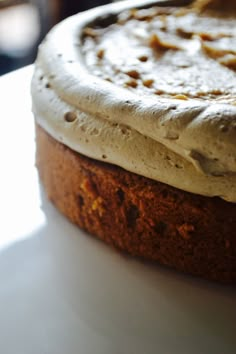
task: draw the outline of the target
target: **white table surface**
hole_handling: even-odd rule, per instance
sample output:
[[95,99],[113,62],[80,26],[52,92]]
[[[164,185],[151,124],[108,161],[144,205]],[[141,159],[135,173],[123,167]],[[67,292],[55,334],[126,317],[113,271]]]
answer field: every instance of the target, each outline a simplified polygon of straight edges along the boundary
[[217,285],[189,277],[121,255],[101,242],[86,234],[70,223],[46,200],[44,194],[40,190],[37,174],[34,164],[34,129],[29,90],[32,68],[28,67],[0,78],[0,240],[0,354],[155,354],[236,354],[236,289]]

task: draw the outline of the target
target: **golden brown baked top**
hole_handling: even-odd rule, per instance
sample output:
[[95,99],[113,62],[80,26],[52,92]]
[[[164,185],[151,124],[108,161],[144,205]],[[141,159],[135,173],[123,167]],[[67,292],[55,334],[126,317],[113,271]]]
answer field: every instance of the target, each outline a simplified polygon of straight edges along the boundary
[[198,0],[196,4],[186,9],[169,7],[154,7],[147,9],[130,9],[119,14],[116,22],[107,27],[95,25],[84,29],[84,43],[83,50],[86,64],[91,72],[95,75],[141,94],[154,95],[165,97],[172,97],[186,100],[190,98],[195,98],[205,100],[215,100],[219,102],[230,102],[236,105],[236,20],[235,11],[222,12],[218,11],[207,11],[206,9],[213,7],[218,9],[219,1],[208,2],[202,0]]

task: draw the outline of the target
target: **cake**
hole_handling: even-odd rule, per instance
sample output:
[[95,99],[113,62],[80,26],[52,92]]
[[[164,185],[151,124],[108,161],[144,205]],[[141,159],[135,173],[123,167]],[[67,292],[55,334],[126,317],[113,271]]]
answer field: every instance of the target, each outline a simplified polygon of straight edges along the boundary
[[32,97],[36,131],[36,162],[41,180],[48,197],[62,213],[81,228],[123,252],[164,265],[182,272],[224,283],[236,284],[236,49],[236,10],[231,2],[223,1],[228,5],[222,8],[222,1],[199,0],[186,6],[181,2],[135,1],[131,0],[101,7],[70,17],[51,30],[39,49],[32,81]]

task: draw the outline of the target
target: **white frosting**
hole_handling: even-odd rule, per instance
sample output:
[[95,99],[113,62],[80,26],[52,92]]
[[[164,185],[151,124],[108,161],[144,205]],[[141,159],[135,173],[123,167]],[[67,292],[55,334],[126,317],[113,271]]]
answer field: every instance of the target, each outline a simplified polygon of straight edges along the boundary
[[[236,106],[192,99],[187,101],[147,96],[143,97],[123,88],[119,88],[112,84],[90,74],[84,62],[80,48],[81,42],[80,38],[81,30],[84,26],[95,18],[102,15],[106,12],[115,13],[136,3],[132,0],[121,4],[114,4],[71,17],[54,28],[40,47],[34,76],[32,82],[33,110],[37,122],[50,134],[56,139],[76,151],[90,157],[120,166],[130,171],[193,193],[209,196],[217,196],[232,202],[236,202]],[[75,121],[69,122],[64,118],[67,112],[73,112],[76,116]]]

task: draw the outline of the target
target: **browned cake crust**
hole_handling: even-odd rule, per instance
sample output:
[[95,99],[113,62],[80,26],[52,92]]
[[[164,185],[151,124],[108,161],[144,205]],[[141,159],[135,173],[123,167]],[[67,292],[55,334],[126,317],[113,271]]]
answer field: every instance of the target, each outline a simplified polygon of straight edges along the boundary
[[85,157],[73,151],[51,137],[40,127],[36,124],[37,156],[37,166],[44,186],[49,198],[70,220],[89,232],[122,251],[172,267],[178,270],[209,279],[229,283],[236,283],[236,204],[227,202],[218,198],[211,198],[192,194],[126,171],[121,168]]

